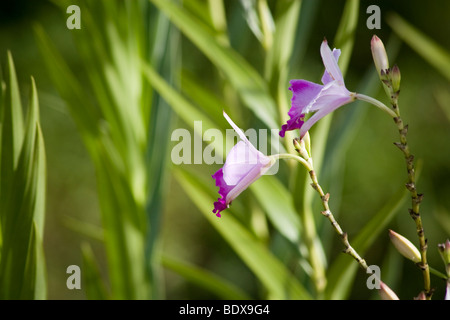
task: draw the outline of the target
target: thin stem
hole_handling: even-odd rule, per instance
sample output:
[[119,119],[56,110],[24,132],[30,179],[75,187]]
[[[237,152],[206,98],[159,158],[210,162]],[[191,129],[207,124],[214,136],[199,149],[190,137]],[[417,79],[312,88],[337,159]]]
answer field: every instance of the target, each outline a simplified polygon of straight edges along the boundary
[[408,145],[406,136],[408,131],[408,126],[403,124],[403,120],[400,116],[400,112],[397,103],[393,103],[393,107],[396,113],[396,117],[394,117],[394,122],[396,123],[400,136],[400,143],[394,143],[401,150],[404,155],[407,169],[408,180],[405,186],[409,190],[411,195],[412,207],[409,212],[416,225],[416,230],[419,240],[421,256],[421,261],[418,265],[422,271],[424,279],[424,288],[427,299],[431,299],[432,294],[430,278],[430,271],[427,260],[427,239],[426,239],[419,209],[423,198],[423,194],[418,194],[416,186],[416,181],[414,163],[414,157],[411,153]]
[[398,91],[397,94],[391,96],[392,109],[388,107],[381,102],[371,97],[359,93],[355,93],[355,98],[370,103],[375,106],[388,113],[394,120],[397,126],[400,136],[400,143],[394,143],[403,153],[405,158],[408,175],[408,181],[406,184],[406,188],[410,191],[412,202],[412,207],[409,211],[412,218],[416,224],[416,230],[419,238],[421,257],[422,259],[419,266],[422,271],[424,279],[424,288],[427,299],[431,299],[432,293],[430,279],[430,272],[427,260],[427,241],[425,237],[422,221],[419,211],[420,204],[423,198],[423,194],[418,194],[415,182],[416,181],[414,165],[414,158],[409,149],[406,136],[409,127],[403,123],[397,101]]
[[450,281],[450,278],[446,275],[435,269],[431,267],[429,267],[430,273],[434,274],[434,275],[439,277],[443,279],[448,281],[449,279]]
[[291,154],[277,154],[270,157],[273,157],[275,159],[288,159],[295,160],[301,163],[308,171],[312,170],[312,167],[310,163],[303,158],[299,156]]
[[[311,277],[315,286],[316,291],[319,298],[320,299],[326,286],[325,268],[321,258],[319,245],[317,241],[317,237],[315,224],[312,211],[305,203],[307,202],[306,198],[302,198],[304,199],[303,203],[304,207],[301,214],[302,223],[304,227],[304,231],[303,235],[304,243],[309,252],[309,260],[312,270]],[[310,158],[308,162],[303,158],[299,156],[291,154],[280,154],[275,157],[281,159],[291,159],[300,162],[308,171],[312,171],[312,162]]]
[[356,260],[364,270],[367,270],[368,266],[366,262],[356,251],[350,244],[349,242],[347,233],[343,231],[341,227],[334,217],[329,207],[329,203],[330,194],[328,193],[325,194],[318,181],[315,171],[313,169],[309,171],[309,174],[312,182],[311,186],[317,191],[320,196],[324,210],[325,211],[320,212],[326,217],[327,217],[331,224],[335,230],[339,235],[345,247],[344,252],[348,254]]
[[280,159],[291,159],[295,160],[299,162],[307,169],[310,176],[311,181],[312,181],[311,185],[313,189],[317,191],[320,197],[324,211],[321,212],[330,222],[333,227],[340,237],[345,247],[344,253],[347,253],[357,261],[363,269],[367,271],[368,267],[366,262],[356,251],[350,244],[347,233],[343,231],[341,227],[334,217],[328,203],[330,197],[329,193],[325,194],[323,190],[318,181],[311,159],[306,160],[302,157],[290,154],[280,154],[273,157]]
[[356,99],[367,102],[379,108],[383,111],[387,113],[392,117],[395,118],[397,115],[394,111],[381,102],[369,96],[363,94],[357,93],[354,94],[355,99]]

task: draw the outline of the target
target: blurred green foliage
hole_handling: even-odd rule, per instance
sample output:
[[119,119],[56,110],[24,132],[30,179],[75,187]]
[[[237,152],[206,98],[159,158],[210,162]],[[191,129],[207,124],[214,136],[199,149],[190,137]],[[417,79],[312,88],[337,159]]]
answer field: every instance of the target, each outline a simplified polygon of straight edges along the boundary
[[[265,176],[237,199],[221,221],[210,212],[218,193],[211,176],[219,165],[173,165],[168,156],[175,142],[169,140],[173,128],[185,128],[193,132],[193,120],[203,120],[203,130],[210,128],[229,129],[220,112],[225,109],[241,128],[278,128],[289,107],[288,79],[302,79],[318,82],[323,71],[318,48],[323,38],[343,50],[342,68],[346,70],[346,87],[384,99],[383,91],[377,80],[370,53],[370,39],[375,32],[387,45],[391,63],[397,63],[402,73],[400,103],[403,118],[409,125],[409,144],[422,166],[418,189],[426,195],[421,209],[429,247],[429,263],[438,270],[442,267],[437,248],[450,234],[450,178],[448,138],[450,134],[450,94],[446,61],[450,48],[448,15],[450,3],[444,0],[429,2],[424,6],[422,1],[377,1],[382,16],[381,30],[368,30],[366,25],[368,1],[271,1],[254,12],[245,11],[240,1],[185,0],[183,10],[173,1],[100,2],[86,1],[21,1],[0,4],[0,56],[10,49],[14,57],[22,96],[27,98],[30,74],[37,80],[40,103],[41,123],[47,151],[48,178],[44,248],[47,263],[49,299],[80,299],[91,297],[139,298],[162,297],[169,299],[251,298],[286,298],[283,284],[292,274],[290,297],[303,298],[314,297],[314,282],[307,248],[319,240],[324,261],[317,260],[330,280],[326,297],[358,299],[377,298],[365,285],[367,277],[351,258],[341,253],[342,245],[320,213],[319,203],[306,187],[304,173],[294,171],[282,162],[278,176]],[[406,178],[402,156],[392,144],[397,138],[395,127],[386,115],[367,105],[354,103],[338,110],[311,130],[316,166],[320,165],[319,180],[331,194],[330,204],[341,224],[369,263],[381,265],[382,277],[401,298],[411,299],[422,289],[421,271],[391,251],[387,229],[391,228],[416,242],[415,229],[399,191]],[[137,205],[135,220],[116,214],[116,231],[131,232],[127,225],[140,231],[108,244],[107,218],[131,204]],[[73,264],[84,265],[89,284],[80,291],[66,289],[66,267]],[[67,30],[65,6],[76,3],[81,9],[81,30]],[[444,282],[432,277],[436,300],[443,297]],[[131,268],[137,268],[145,280],[129,279],[137,274],[117,265],[118,259]],[[400,26],[394,12],[421,33]],[[136,250],[116,249],[124,238]],[[138,285],[153,286],[156,280],[158,289],[144,287],[142,295],[135,295]],[[375,223],[379,227],[378,235],[369,240]],[[220,289],[207,284],[214,281],[224,284]],[[128,203],[124,206],[109,203],[107,199]],[[265,10],[273,15],[274,32]],[[119,252],[115,261],[110,255]],[[141,76],[138,65],[144,65]],[[315,226],[305,231],[306,224]]]

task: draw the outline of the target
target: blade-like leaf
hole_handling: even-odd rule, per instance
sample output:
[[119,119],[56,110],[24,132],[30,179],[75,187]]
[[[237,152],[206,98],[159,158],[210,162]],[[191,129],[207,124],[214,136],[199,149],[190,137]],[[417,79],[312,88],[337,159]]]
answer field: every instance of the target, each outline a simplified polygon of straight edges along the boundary
[[[9,152],[7,157],[3,158],[1,173],[2,182],[0,216],[2,230],[1,234],[2,240],[0,266],[0,299],[44,299],[46,295],[46,282],[45,261],[43,251],[43,243],[46,173],[44,144],[39,124],[39,110],[37,92],[33,77],[31,81],[31,87],[27,119],[25,126],[23,126],[23,119],[14,121],[14,117],[22,117],[20,97],[11,55],[8,56],[8,78],[5,84],[7,95],[2,108],[6,116],[2,118],[2,128],[8,130],[2,132],[4,139],[8,135],[14,134],[23,135],[19,146],[14,147],[13,140],[2,140],[2,152]],[[16,164],[13,157],[15,147],[20,147]]]
[[277,230],[294,244],[298,244],[300,240],[300,236],[302,227],[298,216],[293,205],[293,200],[291,194],[277,178],[273,176],[265,176],[258,181],[252,184],[250,188],[266,213],[269,219]]
[[72,115],[80,131],[86,142],[97,136],[98,132],[97,123],[99,116],[96,111],[96,109],[91,103],[89,99],[85,99],[85,93],[81,85],[62,57],[53,45],[51,41],[43,29],[40,25],[36,25],[34,29],[39,47],[50,74],[62,98],[66,101]]
[[305,289],[282,263],[278,260],[241,225],[230,213],[220,219],[215,216],[211,211],[212,201],[210,190],[200,185],[197,179],[193,176],[182,170],[177,170],[174,175],[185,191],[207,219],[212,224],[238,255],[247,265],[266,288],[271,299],[310,299],[309,293]]
[[[161,225],[165,196],[167,188],[169,158],[170,136],[170,130],[174,116],[174,112],[158,94],[155,94],[150,117],[149,135],[147,145],[147,160],[149,188],[146,207],[147,215],[150,226],[146,236],[146,258],[152,285],[152,298],[157,299],[162,297],[163,279],[161,264],[160,243]],[[178,78],[180,63],[179,48],[179,33],[161,13],[157,32],[159,33],[155,41],[155,46],[160,47],[157,54],[153,54],[153,63],[159,67],[161,73],[168,83],[175,83]],[[160,50],[161,46],[164,50]]]
[[245,105],[253,111],[257,117],[261,119],[269,128],[278,128],[278,118],[274,102],[268,92],[266,84],[260,75],[240,55],[230,48],[222,45],[218,41],[193,15],[179,7],[174,2],[165,0],[151,0],[158,8],[166,14],[169,18],[180,30],[184,34],[221,70],[225,73],[232,85],[238,92]]
[[[1,111],[1,128],[2,132],[1,137],[1,153],[2,157],[0,160],[1,165],[0,184],[0,206],[4,204],[8,198],[10,190],[9,185],[13,179],[14,170],[16,168],[22,146],[24,133],[24,128],[22,110],[22,104],[20,100],[20,94],[12,55],[8,51],[7,60],[7,64],[5,70],[4,83],[2,80],[2,101],[0,102],[2,106]],[[4,211],[0,210],[0,219]]]
[[[400,207],[405,203],[408,193],[406,189],[402,187],[379,212],[375,215],[371,219],[351,242],[352,246],[360,255],[364,254],[377,238],[399,211]],[[348,295],[359,265],[353,259],[347,255],[342,254],[334,260],[328,271],[328,276],[329,282],[324,296],[328,299],[345,299]]]
[[[149,82],[153,85],[153,87],[171,107],[179,117],[185,121],[190,126],[194,128],[196,134],[203,136],[203,131],[220,128],[220,126],[216,124],[207,117],[188,101],[178,92],[167,83],[151,66],[144,62],[142,64],[144,75]],[[222,141],[214,140],[211,144],[219,155],[223,157],[224,150]],[[195,125],[196,121],[201,121],[201,127]],[[229,145],[232,145],[231,140]]]
[[[360,128],[369,107],[367,106],[360,106],[361,102],[357,101],[349,108],[342,112],[346,112],[345,121],[338,127],[334,129],[336,133],[330,139],[329,147],[327,151],[327,157],[333,157],[333,161],[327,163],[327,166],[323,168],[323,175],[327,181],[342,181],[342,175],[343,169],[341,169],[344,164],[348,147],[356,136]],[[374,93],[379,86],[379,79],[372,66],[368,69],[363,79],[357,89],[357,92]],[[349,265],[353,262],[347,257],[339,257],[338,260],[348,260],[349,267],[341,281],[341,288],[347,285],[346,290],[350,290],[350,285],[358,269],[355,261],[353,266]],[[400,43],[396,37],[394,37],[388,41],[386,48],[390,57],[394,58],[398,53]],[[333,184],[331,187],[331,193],[334,207],[339,207],[342,189],[341,184]],[[336,240],[336,234],[332,234],[328,236],[326,234],[322,237],[327,237],[326,242],[330,243]],[[335,274],[329,274],[330,281],[330,286],[333,286],[336,281],[333,277],[339,275]],[[354,239],[350,239],[352,246],[360,237]],[[362,255],[364,253],[357,251]],[[334,298],[338,298],[337,294]],[[342,299],[344,296],[340,296]]]
[[360,1],[358,0],[347,0],[344,8],[339,27],[335,36],[334,44],[336,48],[340,48],[342,53],[339,59],[339,65],[342,72],[345,75],[350,59],[354,44],[354,37],[357,25],[359,13]]
[[86,293],[86,298],[93,300],[104,300],[108,298],[107,290],[106,289],[101,278],[101,274],[91,247],[88,243],[83,243],[81,249],[82,247],[83,267],[83,273],[82,273],[84,280],[84,289]]
[[398,36],[418,53],[439,72],[448,79],[450,80],[450,52],[446,50],[428,36],[417,29],[398,15],[394,13],[390,13],[387,17],[387,22]]
[[[301,168],[293,177],[295,180],[293,184],[293,193],[298,194],[303,196],[295,198],[295,206],[299,213],[304,229],[304,241],[309,250],[309,257],[313,272],[313,277],[314,284],[319,295],[322,294],[326,284],[325,276],[326,260],[322,240],[318,237],[315,217],[317,213],[313,208],[314,201],[317,200],[317,194],[310,187],[309,175],[304,172]],[[343,75],[345,76],[348,63],[352,52],[354,33],[357,23],[359,5],[359,1],[351,0],[347,0],[344,9],[333,46],[342,49],[339,64]],[[315,168],[318,173],[319,182],[322,183],[321,175],[324,158],[329,139],[329,132],[333,115],[332,114],[320,120],[311,135],[312,147],[312,156]]]
[[162,262],[165,267],[175,272],[189,281],[198,286],[199,286],[223,299],[230,300],[248,300],[251,298],[238,287],[226,280],[211,272],[175,259],[164,255]]

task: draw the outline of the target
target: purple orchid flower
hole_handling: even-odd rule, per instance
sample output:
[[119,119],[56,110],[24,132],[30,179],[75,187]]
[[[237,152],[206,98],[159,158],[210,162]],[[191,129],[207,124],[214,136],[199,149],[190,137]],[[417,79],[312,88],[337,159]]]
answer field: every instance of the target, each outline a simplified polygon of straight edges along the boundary
[[232,201],[243,191],[270,169],[276,160],[270,156],[266,156],[255,148],[246,137],[242,130],[230,119],[228,115],[224,111],[224,116],[229,123],[238,134],[241,139],[230,151],[227,156],[224,166],[211,176],[216,180],[216,186],[219,186],[219,195],[221,196],[214,204],[213,212],[217,217],[221,217],[220,212],[228,208]]
[[[279,135],[284,138],[286,131],[300,129],[300,137],[302,138],[311,127],[320,119],[340,107],[355,100],[355,94],[350,92],[345,86],[344,80],[340,69],[337,63],[341,52],[338,48],[331,51],[326,40],[323,40],[320,50],[323,62],[326,69],[321,80],[323,85],[318,84],[303,80],[290,80],[291,87],[288,89],[293,92],[293,96],[291,100],[291,108],[288,113],[290,118],[285,125],[283,125]],[[307,113],[316,112],[305,122],[304,120]]]

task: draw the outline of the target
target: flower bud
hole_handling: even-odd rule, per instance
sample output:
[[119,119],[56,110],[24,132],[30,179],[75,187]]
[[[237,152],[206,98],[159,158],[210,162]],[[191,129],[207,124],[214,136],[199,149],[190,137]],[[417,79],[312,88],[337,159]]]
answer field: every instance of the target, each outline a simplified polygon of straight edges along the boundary
[[445,264],[450,264],[450,240],[447,239],[445,243],[437,245],[442,258],[443,259]]
[[380,294],[382,300],[399,300],[398,296],[397,296],[393,290],[388,287],[385,283],[381,281],[380,284],[379,294]]
[[421,291],[417,297],[414,297],[414,300],[426,300],[426,296],[424,292],[425,291]]
[[304,139],[293,138],[293,143],[294,147],[303,159],[308,160],[310,157],[308,152],[306,148]]
[[419,251],[409,240],[397,233],[391,230],[389,230],[389,235],[391,240],[393,244],[396,248],[403,256],[412,261],[416,263],[421,262],[421,255]]
[[[450,276],[450,241],[447,239],[445,243],[441,244],[438,245],[438,248],[445,265],[446,269],[447,276]],[[449,288],[446,289],[450,290]],[[450,295],[449,298],[450,300]]]
[[378,73],[381,78],[381,71],[386,72],[389,68],[389,64],[387,54],[383,43],[375,34],[372,38],[371,43],[371,49],[374,62]]
[[311,144],[309,132],[308,130],[305,135],[304,135],[302,140],[303,140],[305,144],[305,148],[309,156],[311,157]]
[[394,65],[392,68],[390,75],[391,78],[392,88],[394,92],[395,93],[399,92],[400,88],[400,83],[401,77],[400,70],[397,65]]

